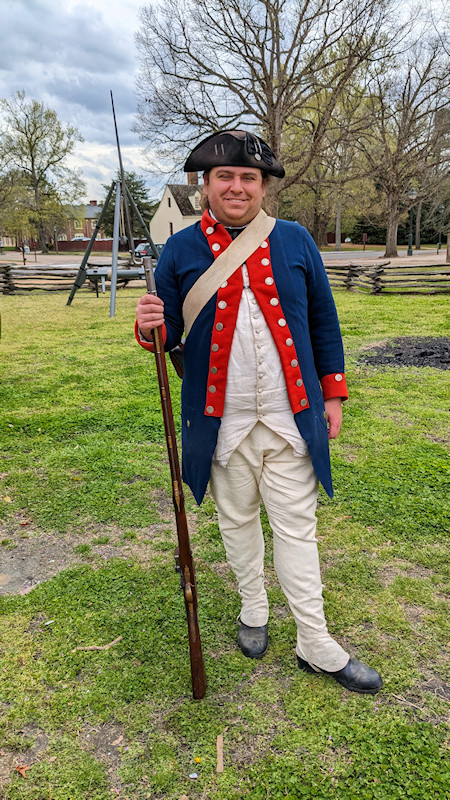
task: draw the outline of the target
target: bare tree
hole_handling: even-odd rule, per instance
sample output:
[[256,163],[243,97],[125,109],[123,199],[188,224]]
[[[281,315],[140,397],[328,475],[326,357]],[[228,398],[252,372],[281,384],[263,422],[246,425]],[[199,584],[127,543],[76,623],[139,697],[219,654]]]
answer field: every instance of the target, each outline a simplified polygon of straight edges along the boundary
[[61,123],[55,111],[46,107],[34,99],[27,101],[23,90],[12,95],[11,100],[1,99],[0,103],[5,114],[5,122],[1,137],[1,148],[10,165],[19,171],[33,193],[34,210],[40,246],[46,250],[44,218],[43,210],[50,186],[52,192],[58,189],[58,180],[64,183],[63,190],[67,201],[67,187],[72,186],[71,196],[75,201],[84,187],[79,176],[67,168],[65,161],[75,148],[76,142],[83,140],[76,128]]
[[141,12],[141,28],[136,38],[141,56],[141,70],[137,86],[140,99],[137,131],[158,153],[180,163],[192,141],[215,131],[240,126],[250,127],[259,131],[277,155],[282,154],[284,142],[291,131],[302,131],[302,143],[298,151],[287,153],[287,177],[269,185],[267,204],[270,212],[275,213],[279,191],[297,182],[310,166],[318,152],[336,106],[361,66],[380,57],[386,46],[385,26],[389,16],[390,0],[233,0],[168,0],[160,8],[145,6]]
[[399,64],[385,74],[376,76],[368,103],[372,120],[359,140],[359,145],[369,163],[374,181],[383,192],[386,200],[386,214],[387,228],[385,257],[397,257],[397,232],[400,219],[410,208],[424,200],[429,200],[437,192],[449,170],[450,162],[449,134],[450,94],[450,60],[438,37],[430,41],[422,37],[410,50],[403,66]]

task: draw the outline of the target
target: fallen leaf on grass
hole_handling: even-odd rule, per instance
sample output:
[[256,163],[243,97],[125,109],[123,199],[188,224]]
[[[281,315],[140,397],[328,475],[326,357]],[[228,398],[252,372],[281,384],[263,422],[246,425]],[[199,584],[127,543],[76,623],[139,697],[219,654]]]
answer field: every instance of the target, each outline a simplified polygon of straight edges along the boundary
[[10,496],[6,495],[2,497],[3,501],[3,502],[8,503],[12,503],[12,500]]
[[26,778],[27,776],[26,774],[27,770],[31,769],[31,766],[27,765],[19,765],[14,769],[21,774],[23,778]]

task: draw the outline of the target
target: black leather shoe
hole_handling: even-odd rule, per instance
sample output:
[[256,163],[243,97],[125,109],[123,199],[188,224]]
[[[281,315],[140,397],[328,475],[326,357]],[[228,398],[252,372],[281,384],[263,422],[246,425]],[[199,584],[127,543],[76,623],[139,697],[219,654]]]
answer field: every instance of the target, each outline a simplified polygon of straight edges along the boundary
[[297,655],[298,665],[300,669],[310,673],[323,673],[333,678],[345,688],[351,691],[364,694],[375,694],[381,689],[383,684],[381,676],[373,669],[358,660],[354,658],[350,658],[347,664],[343,669],[332,672],[328,672],[317,667],[312,666]]
[[237,642],[244,656],[251,658],[261,658],[266,654],[268,647],[268,625],[253,627],[248,626],[241,622],[240,625],[237,638]]

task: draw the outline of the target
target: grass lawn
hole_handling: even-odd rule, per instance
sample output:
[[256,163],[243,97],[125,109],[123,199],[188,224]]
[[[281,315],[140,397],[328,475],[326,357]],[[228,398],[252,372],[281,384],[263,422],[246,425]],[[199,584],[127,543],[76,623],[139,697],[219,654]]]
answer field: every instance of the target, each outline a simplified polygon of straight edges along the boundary
[[[265,520],[271,646],[263,661],[245,660],[235,644],[239,606],[235,583],[226,564],[213,504],[208,496],[199,509],[185,491],[198,581],[200,623],[209,690],[204,701],[192,700],[184,605],[173,568],[174,528],[162,421],[153,358],[136,345],[132,331],[137,290],[118,292],[116,318],[109,320],[109,297],[79,292],[69,308],[64,294],[1,297],[0,455],[0,795],[3,800],[239,800],[329,800],[443,800],[450,797],[447,743],[449,630],[446,468],[448,477],[448,431],[445,427],[449,372],[430,368],[378,368],[362,361],[370,345],[399,336],[445,336],[448,301],[442,297],[379,297],[341,292],[335,294],[343,331],[351,398],[345,406],[343,432],[332,445],[335,499],[320,495],[319,530],[326,612],[330,629],[347,649],[382,672],[385,687],[375,698],[348,693],[328,678],[299,672],[294,658],[295,627],[273,571],[270,532]],[[224,771],[217,774],[217,736],[224,736]],[[172,371],[174,416],[179,417],[179,382]],[[110,649],[88,650],[120,638]]]

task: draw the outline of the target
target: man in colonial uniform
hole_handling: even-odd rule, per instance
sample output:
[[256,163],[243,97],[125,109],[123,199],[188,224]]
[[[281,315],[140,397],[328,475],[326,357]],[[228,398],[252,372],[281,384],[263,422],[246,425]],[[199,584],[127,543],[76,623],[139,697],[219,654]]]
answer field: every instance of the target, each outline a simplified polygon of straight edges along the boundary
[[268,176],[283,177],[284,169],[264,140],[245,131],[234,130],[212,135],[194,148],[183,169],[188,172],[203,170],[207,207],[200,222],[173,235],[166,244],[155,271],[158,296],[146,295],[138,301],[136,329],[137,341],[150,350],[151,329],[161,326],[166,351],[178,346],[185,332],[182,396],[182,473],[198,504],[202,501],[208,482],[217,508],[219,524],[228,560],[237,579],[241,601],[238,643],[245,656],[259,659],[267,652],[269,607],[264,582],[264,544],[260,519],[260,505],[263,500],[274,536],[274,567],[298,627],[296,650],[299,668],[311,672],[325,672],[351,691],[374,694],[383,684],[377,672],[349,655],[328,633],[323,609],[322,588],[315,530],[318,480],[332,496],[328,440],[338,435],[342,419],[341,402],[347,398],[342,344],[336,311],[321,257],[309,233],[297,223],[272,219],[261,208]]

